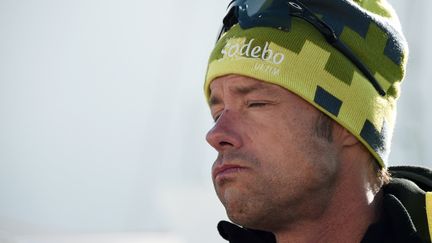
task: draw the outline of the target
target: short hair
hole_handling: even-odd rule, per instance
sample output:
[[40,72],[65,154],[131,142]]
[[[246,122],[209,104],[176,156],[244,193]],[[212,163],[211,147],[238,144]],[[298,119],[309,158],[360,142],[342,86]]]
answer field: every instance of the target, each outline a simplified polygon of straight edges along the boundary
[[325,139],[330,143],[333,142],[333,127],[334,123],[333,119],[329,117],[329,116],[322,112],[321,113],[320,111],[315,124],[315,133],[317,137]]
[[383,167],[380,166],[379,163],[375,157],[371,155],[371,162],[372,172],[375,176],[376,180],[376,182],[373,189],[376,193],[377,192],[384,186],[390,183],[391,177],[391,175],[387,168]]

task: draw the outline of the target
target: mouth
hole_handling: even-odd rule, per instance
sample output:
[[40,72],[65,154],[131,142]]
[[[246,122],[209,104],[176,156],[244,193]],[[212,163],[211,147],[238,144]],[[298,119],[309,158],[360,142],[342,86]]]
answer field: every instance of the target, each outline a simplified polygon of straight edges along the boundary
[[213,179],[216,181],[228,178],[229,177],[235,176],[237,174],[242,172],[246,170],[247,168],[237,165],[223,165],[223,166],[215,168],[213,171]]

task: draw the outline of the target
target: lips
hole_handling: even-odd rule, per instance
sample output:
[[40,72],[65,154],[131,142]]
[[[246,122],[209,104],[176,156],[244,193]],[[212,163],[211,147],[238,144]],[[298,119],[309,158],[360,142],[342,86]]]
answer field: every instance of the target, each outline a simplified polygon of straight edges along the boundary
[[237,165],[222,165],[224,166],[219,166],[214,169],[212,175],[213,173],[213,178],[215,179],[231,175],[242,171],[246,169],[247,168]]

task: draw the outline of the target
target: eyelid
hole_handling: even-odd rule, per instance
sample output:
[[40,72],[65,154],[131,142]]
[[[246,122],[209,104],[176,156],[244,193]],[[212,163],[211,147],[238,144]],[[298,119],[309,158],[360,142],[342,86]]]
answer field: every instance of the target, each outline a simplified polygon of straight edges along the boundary
[[216,123],[221,115],[222,114],[219,114],[214,117],[213,118],[214,122]]
[[275,103],[267,100],[249,100],[246,102],[246,106],[249,107],[258,107],[267,105]]
[[220,111],[218,111],[212,112],[212,116],[215,123],[216,122],[222,114],[222,110]]

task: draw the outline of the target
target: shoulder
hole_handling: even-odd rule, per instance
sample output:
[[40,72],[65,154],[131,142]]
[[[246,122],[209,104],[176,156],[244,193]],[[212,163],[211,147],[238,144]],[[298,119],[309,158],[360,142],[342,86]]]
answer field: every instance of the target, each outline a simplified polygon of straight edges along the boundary
[[385,219],[387,225],[386,227],[400,237],[411,236],[418,238],[418,242],[431,242],[432,230],[432,171],[426,168],[409,166],[399,166],[397,167],[390,167],[389,170],[392,176],[390,183],[383,188],[384,194],[384,199],[383,204]]

